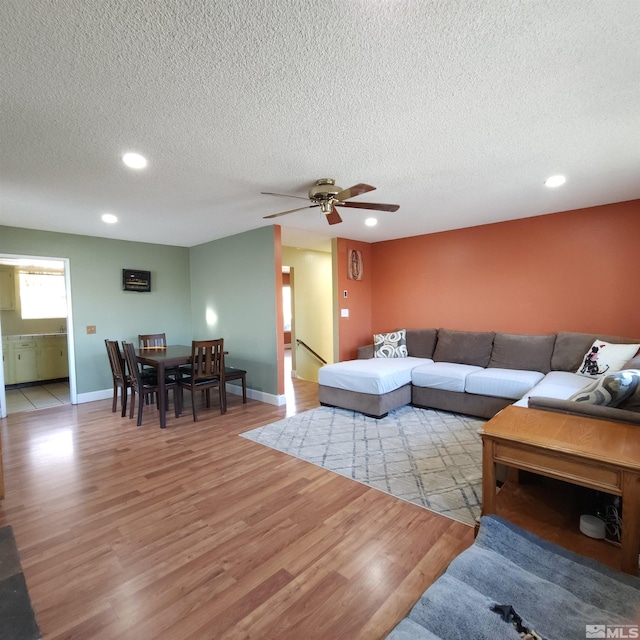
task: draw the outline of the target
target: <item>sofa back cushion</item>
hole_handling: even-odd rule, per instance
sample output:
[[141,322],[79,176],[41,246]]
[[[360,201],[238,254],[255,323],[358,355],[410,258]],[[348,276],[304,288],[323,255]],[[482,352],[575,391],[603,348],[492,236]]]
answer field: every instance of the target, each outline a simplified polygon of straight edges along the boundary
[[357,348],[357,359],[370,359],[374,357],[374,345],[372,344],[362,346]]
[[424,358],[432,358],[435,349],[437,338],[437,329],[432,328],[428,329],[406,329],[406,343],[409,356]]
[[591,347],[594,341],[598,339],[615,344],[630,344],[640,342],[640,339],[627,338],[600,334],[565,332],[559,332],[556,338],[553,353],[551,360],[551,369],[554,370],[576,372],[583,362],[585,355]]
[[447,362],[465,364],[483,367],[487,367],[490,360],[495,332],[475,332],[447,330],[440,328],[438,332],[438,338],[433,356],[433,360],[437,362]]
[[536,371],[547,374],[551,369],[551,359],[556,338],[556,334],[546,335],[525,335],[502,333],[496,333],[493,344],[489,366],[498,368]]

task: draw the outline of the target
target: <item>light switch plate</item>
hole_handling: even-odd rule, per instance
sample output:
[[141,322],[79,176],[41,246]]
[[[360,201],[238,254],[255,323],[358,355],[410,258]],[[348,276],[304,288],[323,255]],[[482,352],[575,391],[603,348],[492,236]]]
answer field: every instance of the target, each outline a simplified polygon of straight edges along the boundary
[[87,325],[86,328],[86,333],[89,334],[96,334],[96,326],[94,325]]
[[349,309],[341,309],[341,317],[346,318],[350,317],[349,316]]

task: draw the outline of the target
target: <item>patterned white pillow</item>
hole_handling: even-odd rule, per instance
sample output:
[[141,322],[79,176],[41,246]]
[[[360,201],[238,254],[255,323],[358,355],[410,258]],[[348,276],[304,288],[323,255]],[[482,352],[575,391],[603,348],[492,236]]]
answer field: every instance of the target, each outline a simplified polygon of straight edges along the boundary
[[604,405],[612,407],[616,407],[622,403],[634,393],[640,383],[640,370],[633,370],[629,369],[616,372],[602,376],[586,387],[572,395],[569,400],[597,405]]
[[402,329],[395,332],[382,334],[374,334],[374,358],[389,358],[408,357],[408,352],[406,344],[406,330]]
[[597,378],[609,373],[622,369],[626,362],[632,358],[640,348],[640,344],[614,344],[599,340],[595,340],[591,347],[584,357],[581,365],[575,373],[591,378]]

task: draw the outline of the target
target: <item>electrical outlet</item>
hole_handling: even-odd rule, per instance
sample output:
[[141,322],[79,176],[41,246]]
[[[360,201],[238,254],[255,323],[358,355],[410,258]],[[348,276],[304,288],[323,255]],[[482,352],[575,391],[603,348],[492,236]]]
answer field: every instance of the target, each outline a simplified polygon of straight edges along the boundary
[[89,334],[96,334],[96,325],[87,325],[86,328],[86,333]]

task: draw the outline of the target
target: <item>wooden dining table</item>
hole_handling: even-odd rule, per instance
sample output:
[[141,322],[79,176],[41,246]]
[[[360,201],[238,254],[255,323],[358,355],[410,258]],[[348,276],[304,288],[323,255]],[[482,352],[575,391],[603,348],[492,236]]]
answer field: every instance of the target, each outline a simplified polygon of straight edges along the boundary
[[139,363],[153,367],[157,370],[158,386],[158,408],[160,416],[160,428],[166,428],[166,406],[165,375],[167,369],[178,367],[182,365],[191,364],[192,347],[183,345],[169,345],[165,347],[154,347],[140,348],[136,349],[136,356]]

